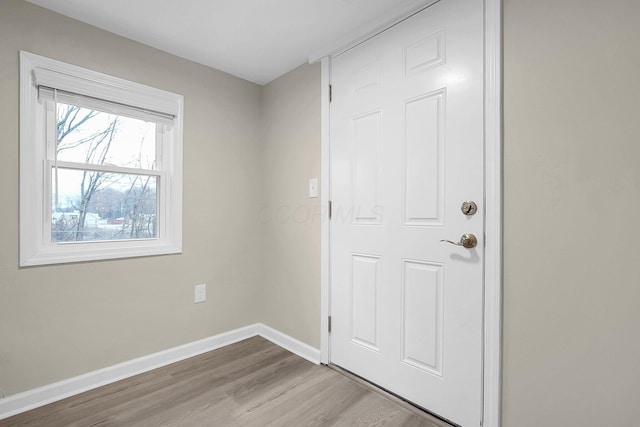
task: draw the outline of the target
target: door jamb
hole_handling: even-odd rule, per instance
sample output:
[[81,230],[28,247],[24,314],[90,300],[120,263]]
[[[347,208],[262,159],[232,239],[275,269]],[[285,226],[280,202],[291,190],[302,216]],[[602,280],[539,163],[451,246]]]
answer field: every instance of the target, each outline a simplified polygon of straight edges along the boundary
[[[484,122],[485,136],[485,251],[484,286],[483,374],[482,385],[483,416],[482,427],[500,427],[501,421],[502,274],[502,65],[501,0],[484,0],[484,62],[485,80],[484,85],[485,107]],[[329,255],[330,239],[328,209],[330,197],[330,130],[329,87],[331,79],[330,56],[326,56],[321,59],[321,203],[325,212],[321,226],[321,363],[330,363],[330,344],[328,328],[328,319],[330,315],[330,268]]]

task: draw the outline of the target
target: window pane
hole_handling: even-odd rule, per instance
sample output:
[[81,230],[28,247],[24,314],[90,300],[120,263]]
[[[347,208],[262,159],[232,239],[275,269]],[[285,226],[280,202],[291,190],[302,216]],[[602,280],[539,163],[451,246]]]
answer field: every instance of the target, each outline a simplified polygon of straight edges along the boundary
[[76,170],[59,168],[57,172],[59,193],[57,203],[55,196],[55,183],[56,169],[52,168],[53,183],[52,218],[52,234],[51,238],[53,242],[67,242],[157,238],[157,202],[157,177],[153,176],[109,173],[85,170]]
[[155,169],[156,157],[156,123],[66,104],[58,102],[57,107],[57,157],[59,161],[64,161],[102,165],[106,164],[124,167],[148,169]]

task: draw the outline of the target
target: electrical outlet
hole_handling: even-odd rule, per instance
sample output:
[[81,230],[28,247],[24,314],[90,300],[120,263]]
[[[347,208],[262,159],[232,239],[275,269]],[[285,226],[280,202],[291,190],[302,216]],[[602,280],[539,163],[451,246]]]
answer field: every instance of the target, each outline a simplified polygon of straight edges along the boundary
[[195,286],[195,303],[201,303],[206,301],[206,284],[200,284]]

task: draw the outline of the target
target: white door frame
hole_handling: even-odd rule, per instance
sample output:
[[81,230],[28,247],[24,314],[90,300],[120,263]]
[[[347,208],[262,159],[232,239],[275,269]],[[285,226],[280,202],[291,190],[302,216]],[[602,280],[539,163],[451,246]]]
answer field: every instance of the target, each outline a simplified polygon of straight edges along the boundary
[[[499,427],[501,414],[501,356],[502,282],[502,124],[501,25],[501,0],[484,0],[485,42],[484,40],[485,76],[484,90],[485,94],[484,140],[485,144],[485,246],[483,358],[483,427]],[[326,209],[330,199],[330,140],[329,105],[330,55],[321,59],[321,203]],[[329,347],[328,318],[330,314],[330,306],[329,223],[326,211],[321,226],[321,363],[329,363]],[[352,46],[364,40],[356,40]]]

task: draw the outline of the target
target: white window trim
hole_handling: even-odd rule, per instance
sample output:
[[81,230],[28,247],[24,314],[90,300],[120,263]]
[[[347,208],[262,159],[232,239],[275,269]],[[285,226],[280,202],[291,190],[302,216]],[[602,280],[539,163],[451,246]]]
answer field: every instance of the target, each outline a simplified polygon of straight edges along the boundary
[[[183,96],[103,74],[27,52],[20,51],[20,266],[28,266],[182,253],[182,140]],[[98,241],[59,244],[51,242],[51,233],[46,233],[50,200],[47,200],[45,165],[47,161],[44,116],[42,107],[38,102],[38,85],[41,85],[127,105],[174,117],[170,130],[162,141],[163,165],[161,173],[165,178],[158,192],[158,238],[142,240]]]

